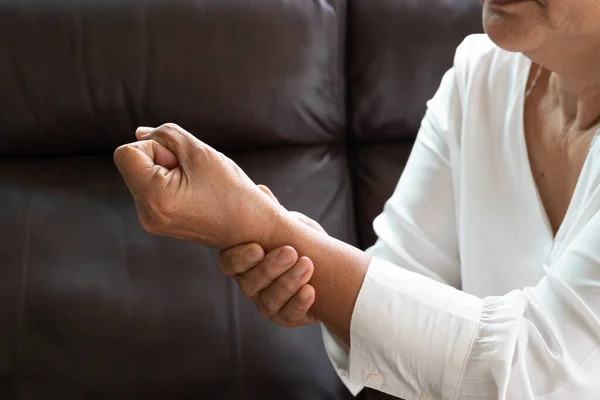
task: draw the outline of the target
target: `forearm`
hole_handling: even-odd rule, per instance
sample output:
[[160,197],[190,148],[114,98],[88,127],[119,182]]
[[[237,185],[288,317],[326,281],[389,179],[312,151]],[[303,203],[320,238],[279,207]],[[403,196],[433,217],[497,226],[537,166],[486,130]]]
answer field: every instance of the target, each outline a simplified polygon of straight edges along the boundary
[[355,303],[360,290],[370,262],[370,257],[362,251],[327,235],[316,231],[294,218],[284,215],[279,215],[273,224],[273,233],[267,243],[261,243],[266,251],[285,245],[293,246],[300,256],[305,256],[311,259],[314,265],[314,273],[310,282],[316,290],[316,299],[311,311],[334,333],[348,344],[350,343],[350,323]]

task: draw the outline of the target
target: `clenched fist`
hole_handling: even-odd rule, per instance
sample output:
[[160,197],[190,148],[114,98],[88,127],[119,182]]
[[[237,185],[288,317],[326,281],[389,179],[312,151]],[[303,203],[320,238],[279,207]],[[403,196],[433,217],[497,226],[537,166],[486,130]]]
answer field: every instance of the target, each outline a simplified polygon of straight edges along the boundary
[[158,128],[139,128],[135,134],[139,141],[121,146],[114,152],[114,160],[133,196],[142,226],[150,233],[192,241],[202,245],[223,249],[244,243],[268,243],[273,232],[274,222],[282,209],[253,183],[249,177],[231,160],[175,124],[165,124]]

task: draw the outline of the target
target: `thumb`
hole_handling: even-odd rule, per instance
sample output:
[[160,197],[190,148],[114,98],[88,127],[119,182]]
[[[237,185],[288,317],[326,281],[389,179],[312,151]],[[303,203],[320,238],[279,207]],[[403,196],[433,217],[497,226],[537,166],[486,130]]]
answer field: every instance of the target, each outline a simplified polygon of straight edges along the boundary
[[113,156],[114,161],[119,171],[133,196],[137,197],[141,195],[151,186],[152,180],[156,175],[165,176],[169,173],[169,169],[157,164],[154,160],[161,151],[159,143],[151,141],[143,141],[129,144],[123,145],[116,149]]
[[[165,147],[156,142],[152,145],[153,157],[155,164],[162,166],[168,169],[173,169],[179,166],[179,161],[174,153]],[[140,141],[144,140],[144,138],[151,134],[154,128],[146,127],[138,127],[136,131],[136,138]]]
[[135,134],[137,139],[140,140],[144,140],[144,138],[152,132],[155,128],[149,127],[145,127],[141,126],[136,129],[136,133]]
[[139,127],[136,131],[136,138],[141,141],[148,140],[152,140],[158,142],[161,146],[165,148],[177,158],[179,164],[184,165],[189,167],[192,159],[191,155],[193,146],[196,141],[195,137],[176,124],[168,123],[156,128]]

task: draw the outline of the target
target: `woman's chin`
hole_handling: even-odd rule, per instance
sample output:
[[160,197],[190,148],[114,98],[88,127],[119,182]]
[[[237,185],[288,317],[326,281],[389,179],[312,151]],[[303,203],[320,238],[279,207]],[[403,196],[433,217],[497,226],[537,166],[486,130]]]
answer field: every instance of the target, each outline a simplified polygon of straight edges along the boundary
[[542,33],[537,24],[529,18],[521,18],[515,15],[505,15],[484,11],[483,20],[483,25],[486,33],[493,42],[499,47],[507,51],[527,53],[539,48],[543,40]]

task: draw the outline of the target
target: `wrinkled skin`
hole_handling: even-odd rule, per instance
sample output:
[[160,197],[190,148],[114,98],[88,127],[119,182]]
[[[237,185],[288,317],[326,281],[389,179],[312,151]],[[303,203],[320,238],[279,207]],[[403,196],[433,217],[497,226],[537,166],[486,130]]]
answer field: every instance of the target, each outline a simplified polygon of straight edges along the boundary
[[267,187],[255,185],[239,167],[225,156],[200,141],[177,125],[166,124],[158,128],[139,128],[136,134],[138,141],[120,147],[115,151],[114,160],[134,198],[141,225],[152,234],[174,237],[225,250],[220,254],[220,264],[224,273],[235,277],[244,295],[254,302],[262,315],[283,326],[290,327],[316,323],[317,319],[308,312],[315,299],[315,290],[309,283],[315,266],[308,257],[298,257],[296,250],[288,246],[279,247],[265,254],[263,247],[253,242],[268,243],[271,235],[271,220],[283,213],[289,214],[319,232],[324,232],[319,224],[299,213],[286,211]]
[[[600,2],[596,0],[528,0],[506,4],[496,3],[492,0],[483,0],[483,24],[486,32],[492,41],[501,48],[514,52],[521,52],[536,62],[553,71],[566,75],[580,74],[584,71],[574,71],[582,60],[597,61],[598,55],[597,49],[600,44]],[[581,60],[574,63],[576,59]]]
[[[318,323],[317,318],[309,311],[315,300],[315,289],[308,283],[315,269],[312,261],[306,257],[299,257],[295,249],[288,246],[277,248],[265,254],[260,245],[254,243],[236,246],[220,253],[220,264],[223,271],[226,275],[235,276],[239,286],[246,297],[253,301],[261,314],[276,324],[290,328]],[[325,232],[319,224],[299,213],[291,212],[295,217],[317,231]],[[263,190],[272,197],[272,192],[262,185]]]
[[236,164],[222,154],[200,141],[177,125],[166,124],[156,129],[140,128],[136,134],[138,141],[121,146],[114,152],[114,161],[134,197],[141,224],[148,232],[158,235],[170,236],[194,242],[203,245],[220,249],[228,248],[234,245],[251,242],[269,243],[274,221],[281,212],[281,208],[256,186]]

